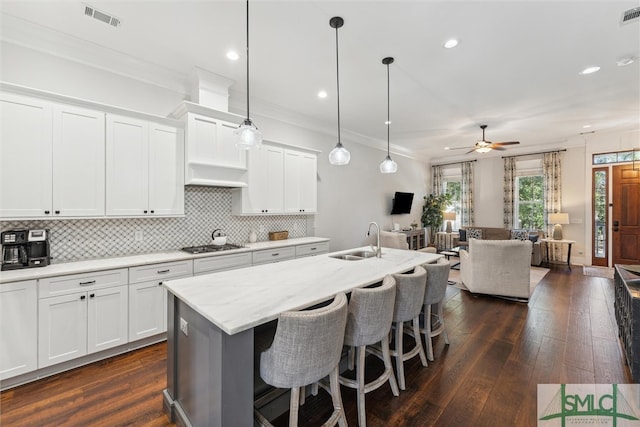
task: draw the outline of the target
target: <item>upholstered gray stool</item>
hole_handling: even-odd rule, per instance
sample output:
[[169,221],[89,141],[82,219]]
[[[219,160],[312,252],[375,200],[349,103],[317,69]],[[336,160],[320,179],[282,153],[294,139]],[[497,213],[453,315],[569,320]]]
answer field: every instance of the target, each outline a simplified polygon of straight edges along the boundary
[[[366,427],[365,394],[378,388],[388,381],[395,396],[399,395],[398,387],[395,379],[391,362],[388,337],[392,322],[396,295],[396,286],[394,278],[386,275],[381,286],[373,288],[357,288],[352,291],[348,309],[347,323],[345,332],[344,345],[352,347],[357,349],[356,380],[340,377],[340,383],[346,386],[357,389],[358,395],[358,414],[359,426]],[[365,384],[365,359],[367,346],[381,342],[382,358],[384,362],[385,370],[377,379]]]
[[[265,383],[275,387],[291,389],[289,426],[297,426],[300,397],[300,387],[317,382],[328,375],[334,410],[330,418],[324,425],[328,426],[338,424],[342,427],[347,425],[340,393],[338,366],[341,355],[347,315],[347,300],[344,293],[338,293],[330,305],[316,309],[304,311],[286,312],[280,314],[273,343],[270,348],[262,353],[260,359],[260,374]],[[255,410],[256,419],[263,426],[272,426],[260,412]]]
[[[421,340],[419,330],[419,317],[423,304],[426,282],[426,277],[427,273],[423,267],[419,266],[415,268],[413,273],[407,274],[394,274],[393,276],[396,282],[396,296],[393,320],[395,332],[395,348],[391,353],[396,359],[396,368],[399,386],[402,390],[406,389],[405,384],[404,367],[403,362],[419,354],[423,366],[427,367],[427,362]],[[405,353],[403,346],[404,322],[412,321],[412,331],[415,338],[416,347]]]
[[[429,360],[434,361],[432,338],[442,334],[445,342],[448,346],[449,342],[444,321],[443,310],[444,300],[448,283],[448,278],[450,270],[450,263],[443,259],[439,259],[437,264],[424,264],[423,266],[427,272],[426,290],[425,292],[423,309],[424,317],[424,328],[420,331],[424,334],[427,350],[427,356]],[[432,306],[437,303],[437,309],[436,313],[432,313]],[[436,321],[437,328],[432,330],[433,319]]]

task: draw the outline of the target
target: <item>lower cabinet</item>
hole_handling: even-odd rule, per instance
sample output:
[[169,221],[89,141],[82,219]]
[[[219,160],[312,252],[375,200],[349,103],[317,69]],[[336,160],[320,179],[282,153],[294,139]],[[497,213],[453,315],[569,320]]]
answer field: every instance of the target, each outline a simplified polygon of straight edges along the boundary
[[36,280],[24,281],[0,285],[0,380],[6,379],[32,371],[37,369],[37,341],[38,337],[37,322],[37,308],[38,304],[37,295],[37,285]]

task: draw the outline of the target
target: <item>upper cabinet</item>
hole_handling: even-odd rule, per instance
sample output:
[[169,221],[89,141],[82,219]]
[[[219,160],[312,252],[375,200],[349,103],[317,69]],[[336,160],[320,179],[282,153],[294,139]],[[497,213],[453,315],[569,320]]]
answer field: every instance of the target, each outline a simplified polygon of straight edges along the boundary
[[285,148],[278,145],[263,144],[258,148],[249,150],[248,175],[248,187],[234,190],[233,195],[232,212],[236,215],[308,214],[316,213],[317,187],[317,158],[316,153]]
[[7,93],[0,93],[0,136],[0,218],[86,217],[104,215],[104,113],[89,109],[55,103],[45,100]]
[[178,215],[184,214],[184,140],[182,130],[148,121],[110,114],[107,115],[106,150],[107,155],[106,164],[106,210],[108,216]]
[[247,150],[236,148],[233,135],[235,130],[244,119],[240,116],[189,102],[184,102],[172,113],[173,117],[181,119],[185,122],[186,126],[185,184],[231,187],[244,187],[248,184],[246,178],[247,162]]

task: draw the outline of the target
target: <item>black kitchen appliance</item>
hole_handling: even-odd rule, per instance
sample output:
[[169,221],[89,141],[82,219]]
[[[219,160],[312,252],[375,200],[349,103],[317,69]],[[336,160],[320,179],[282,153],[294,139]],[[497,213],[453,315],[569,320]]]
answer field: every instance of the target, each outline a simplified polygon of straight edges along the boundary
[[41,229],[39,230],[11,230],[0,233],[0,243],[2,246],[2,271],[45,266],[50,264],[50,252],[48,236],[48,230]]

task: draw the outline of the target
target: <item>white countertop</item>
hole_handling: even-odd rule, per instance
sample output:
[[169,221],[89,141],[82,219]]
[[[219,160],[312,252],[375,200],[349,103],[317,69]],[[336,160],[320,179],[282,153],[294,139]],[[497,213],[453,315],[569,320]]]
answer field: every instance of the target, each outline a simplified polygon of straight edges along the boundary
[[[336,294],[381,281],[385,275],[408,271],[418,265],[434,261],[443,255],[407,250],[382,248],[382,258],[375,257],[354,261],[336,259],[324,254],[271,264],[261,265],[189,278],[166,281],[164,285],[170,292],[229,335],[235,334],[275,319],[281,312],[301,309],[329,299]],[[345,253],[356,249],[332,253]]]
[[251,243],[246,243],[244,248],[198,254],[191,254],[179,250],[136,255],[86,260],[53,264],[48,266],[0,272],[0,284],[4,283],[45,278],[49,277],[129,267],[201,258],[267,249],[329,241],[329,238],[313,237],[306,237],[292,239]]

